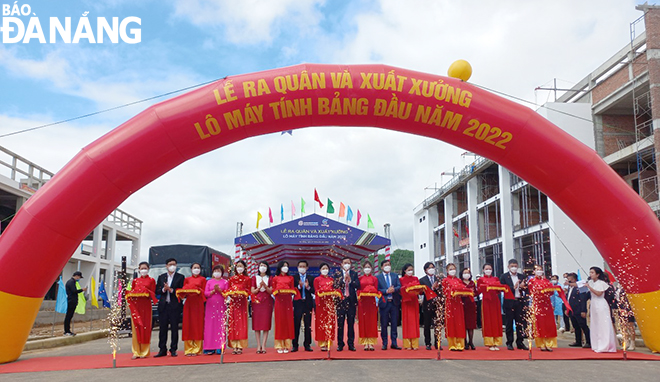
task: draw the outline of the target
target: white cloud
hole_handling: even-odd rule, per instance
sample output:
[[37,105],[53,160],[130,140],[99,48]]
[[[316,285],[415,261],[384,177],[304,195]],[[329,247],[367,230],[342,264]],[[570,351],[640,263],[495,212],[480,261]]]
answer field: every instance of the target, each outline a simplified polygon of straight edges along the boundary
[[322,17],[315,7],[326,0],[271,0],[267,1],[251,0],[238,1],[226,0],[188,0],[188,1],[174,1],[175,16],[186,19],[198,27],[212,31],[219,29],[223,32],[221,38],[237,44],[249,44],[265,42],[271,42],[278,34],[278,28],[289,26],[295,26],[302,30],[315,26]]

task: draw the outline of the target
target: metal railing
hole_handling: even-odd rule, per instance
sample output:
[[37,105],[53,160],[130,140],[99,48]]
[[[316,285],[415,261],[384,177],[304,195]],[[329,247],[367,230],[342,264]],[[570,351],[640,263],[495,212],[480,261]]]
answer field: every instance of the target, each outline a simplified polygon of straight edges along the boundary
[[434,204],[438,201],[442,199],[457,186],[468,179],[471,175],[487,165],[489,165],[494,162],[484,157],[478,156],[475,161],[465,167],[447,183],[446,183],[432,195],[428,198],[424,200],[422,204],[424,208]]
[[[0,172],[19,184],[20,188],[28,193],[33,194],[50,180],[55,174],[9,150],[0,145]],[[140,235],[143,222],[135,217],[119,209],[115,209],[105,220]]]

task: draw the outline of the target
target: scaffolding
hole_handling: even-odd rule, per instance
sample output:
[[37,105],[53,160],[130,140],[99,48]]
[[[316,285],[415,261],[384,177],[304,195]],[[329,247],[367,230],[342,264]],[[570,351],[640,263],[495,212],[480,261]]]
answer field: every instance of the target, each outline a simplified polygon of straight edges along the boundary
[[[639,94],[637,89],[642,83],[641,76],[633,76],[632,81],[633,116],[634,122],[636,163],[637,167],[637,177],[638,193],[647,203],[658,200],[658,186],[655,149],[653,145],[648,145],[649,141],[653,143],[653,132],[652,99],[649,91],[645,91]],[[637,29],[643,26],[644,14],[630,24],[630,44],[631,48],[629,60],[631,65],[639,55],[644,54],[636,49],[634,41],[638,33]]]

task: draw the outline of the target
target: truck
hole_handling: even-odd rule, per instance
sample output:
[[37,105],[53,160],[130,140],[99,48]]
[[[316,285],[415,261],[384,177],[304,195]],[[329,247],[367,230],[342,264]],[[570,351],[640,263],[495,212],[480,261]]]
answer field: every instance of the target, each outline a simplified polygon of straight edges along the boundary
[[[194,263],[199,263],[201,266],[201,276],[207,278],[211,277],[213,267],[218,264],[224,265],[226,278],[231,267],[231,257],[223,252],[214,249],[207,246],[197,245],[176,244],[169,245],[153,246],[149,248],[149,262],[150,266],[149,275],[157,280],[160,275],[166,272],[166,259],[173,258],[177,260],[177,271],[187,277],[192,275],[190,266]],[[152,320],[154,325],[159,322],[157,306],[155,304],[152,308]],[[159,291],[155,291],[157,295],[160,295]]]

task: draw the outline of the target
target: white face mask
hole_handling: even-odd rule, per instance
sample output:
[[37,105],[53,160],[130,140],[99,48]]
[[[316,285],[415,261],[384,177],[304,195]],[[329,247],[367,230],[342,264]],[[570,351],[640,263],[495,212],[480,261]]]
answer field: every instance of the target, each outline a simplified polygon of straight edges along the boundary
[[413,270],[408,270],[407,272],[406,270],[406,275],[408,276],[412,276],[414,272]]
[[220,272],[213,272],[213,277],[217,279],[218,279],[222,277],[222,273]]
[[486,269],[488,270],[484,270],[484,274],[487,276],[490,276],[492,274],[492,270],[490,269]]
[[551,283],[554,285],[558,284],[558,280],[551,280]]
[[307,268],[303,267],[298,267],[298,273],[301,274],[305,274],[307,270]]
[[448,275],[453,276],[457,275],[456,274],[456,270],[454,269],[448,271]]
[[147,269],[140,269],[139,271],[141,276],[145,276],[148,275],[149,270]]
[[470,279],[471,275],[470,273],[464,273],[462,276],[464,280],[466,280]]
[[177,269],[177,266],[175,265],[170,265],[172,266],[168,266],[168,270],[170,273],[174,273]]
[[363,270],[366,275],[370,274],[372,270],[371,268],[364,268]]
[[328,269],[323,269],[319,272],[324,276],[327,276],[329,271]]
[[518,268],[516,267],[512,267],[511,266],[510,271],[512,274],[516,274],[518,270]]
[[261,273],[265,273],[267,271],[267,267],[265,265],[261,265],[260,267],[259,265],[259,270]]
[[288,269],[290,269],[286,266],[284,266],[281,268],[281,272],[282,274],[286,274],[288,273]]
[[345,271],[347,271],[351,268],[351,264],[343,264],[342,266]]
[[431,275],[435,275],[436,271],[435,268],[428,268],[427,270],[427,274]]
[[192,274],[196,276],[200,274],[201,273],[201,269],[197,268],[193,268],[195,269],[192,269]]
[[391,270],[391,266],[387,265],[389,266],[384,266],[383,269],[384,272],[389,273]]
[[237,267],[236,269],[236,273],[239,274],[243,274],[244,268],[242,267]]
[[536,276],[543,276],[544,272],[541,270],[536,270],[535,272]]

